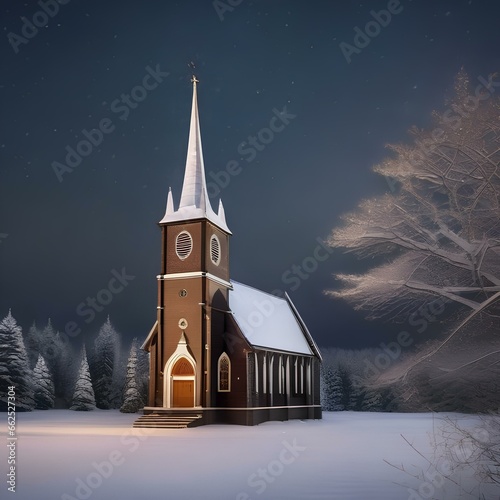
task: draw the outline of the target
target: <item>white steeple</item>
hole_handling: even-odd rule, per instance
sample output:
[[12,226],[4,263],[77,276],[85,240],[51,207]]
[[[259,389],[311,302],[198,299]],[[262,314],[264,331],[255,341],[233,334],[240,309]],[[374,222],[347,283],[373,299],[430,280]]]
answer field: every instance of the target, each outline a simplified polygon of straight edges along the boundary
[[198,80],[193,76],[192,80],[193,86],[193,94],[189,138],[185,172],[179,208],[177,211],[174,210],[172,196],[170,190],[168,196],[166,213],[160,224],[168,222],[206,218],[226,232],[231,233],[227,226],[223,208],[219,204],[219,214],[215,213],[211,206],[207,190],[202,149],[198,112],[197,99],[197,86]]

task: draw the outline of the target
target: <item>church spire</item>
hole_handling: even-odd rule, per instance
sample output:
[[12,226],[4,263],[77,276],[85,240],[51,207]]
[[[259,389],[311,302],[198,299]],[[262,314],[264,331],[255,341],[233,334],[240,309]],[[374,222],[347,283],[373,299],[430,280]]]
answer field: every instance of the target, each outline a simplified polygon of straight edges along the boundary
[[203,156],[198,112],[197,97],[197,85],[198,81],[194,75],[191,80],[193,87],[192,107],[186,164],[183,184],[179,208],[177,211],[173,211],[173,204],[171,192],[169,192],[166,214],[159,224],[173,221],[186,220],[202,218],[206,218],[218,226],[226,232],[230,233],[226,223],[224,215],[221,216],[213,211],[209,200],[206,182]]
[[179,208],[190,206],[195,206],[204,210],[210,204],[208,197],[205,176],[199,121],[197,101],[197,85],[198,81],[194,75],[192,79],[193,86],[192,109],[191,114],[189,138],[184,180]]

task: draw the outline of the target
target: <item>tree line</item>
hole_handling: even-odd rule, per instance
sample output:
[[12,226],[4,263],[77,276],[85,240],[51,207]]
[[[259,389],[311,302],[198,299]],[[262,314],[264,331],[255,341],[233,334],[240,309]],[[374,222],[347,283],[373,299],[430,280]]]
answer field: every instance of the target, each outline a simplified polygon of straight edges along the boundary
[[122,351],[121,335],[116,331],[109,318],[102,325],[92,346],[88,350],[84,342],[78,353],[54,328],[49,318],[45,328],[39,329],[34,323],[25,334],[10,311],[0,323],[0,350],[2,354],[0,361],[0,411],[7,411],[7,399],[8,387],[14,386],[16,393],[16,408],[21,411],[30,411],[34,409],[67,408],[73,410],[86,411],[96,409],[119,409],[123,412],[136,412],[143,407],[147,399],[149,368],[149,355],[140,349],[136,338],[126,352]]
[[401,408],[393,391],[389,388],[376,386],[374,377],[367,376],[366,363],[372,364],[382,350],[373,348],[357,350],[348,350],[333,348],[321,348],[323,360],[320,373],[320,387],[322,410],[327,411],[342,411],[346,410],[355,411],[399,411]]

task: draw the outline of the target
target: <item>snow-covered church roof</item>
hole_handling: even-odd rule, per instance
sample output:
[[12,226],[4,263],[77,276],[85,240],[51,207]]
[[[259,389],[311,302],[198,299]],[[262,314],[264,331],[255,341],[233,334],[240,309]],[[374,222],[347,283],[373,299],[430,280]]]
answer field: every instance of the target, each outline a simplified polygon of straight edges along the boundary
[[159,224],[170,222],[200,219],[205,218],[226,232],[231,233],[226,222],[222,201],[219,202],[218,213],[215,213],[211,206],[208,194],[206,183],[198,112],[196,87],[197,81],[193,76],[193,90],[192,107],[187,155],[185,173],[180,202],[178,210],[175,211],[171,189],[168,194],[166,212]]
[[285,299],[277,297],[254,288],[231,280],[232,288],[229,292],[229,307],[238,326],[243,334],[251,345],[258,348],[270,349],[300,354],[321,356],[316,345],[290,299],[287,294]]
[[[239,329],[252,347],[306,355],[314,355],[321,359],[321,354],[306,326],[288,295],[283,299],[241,283],[231,280],[232,289],[229,290],[229,309],[228,313],[232,315]],[[158,333],[158,321],[156,321],[141,348],[149,351],[150,345]]]

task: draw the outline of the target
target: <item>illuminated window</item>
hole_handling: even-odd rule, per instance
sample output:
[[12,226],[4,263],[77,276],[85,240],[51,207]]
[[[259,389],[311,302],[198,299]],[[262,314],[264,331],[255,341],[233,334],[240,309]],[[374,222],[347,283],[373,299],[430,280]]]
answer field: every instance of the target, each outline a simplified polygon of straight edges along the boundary
[[218,364],[218,392],[230,392],[230,362],[229,358],[225,352],[219,357]]

